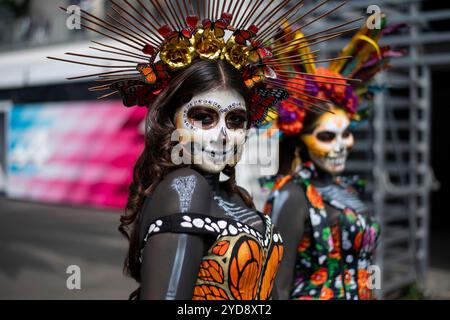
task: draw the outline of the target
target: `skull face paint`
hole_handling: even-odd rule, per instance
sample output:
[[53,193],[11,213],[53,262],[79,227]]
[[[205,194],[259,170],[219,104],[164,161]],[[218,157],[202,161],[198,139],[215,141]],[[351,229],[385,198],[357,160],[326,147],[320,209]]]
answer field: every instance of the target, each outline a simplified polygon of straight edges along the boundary
[[183,150],[188,153],[194,165],[205,172],[214,173],[221,172],[227,164],[231,166],[236,165],[242,155],[243,147],[246,141],[247,129],[247,112],[244,98],[234,90],[223,89],[219,90],[211,91],[196,95],[187,103],[177,110],[175,114],[175,126],[178,130],[182,129],[187,135],[183,134],[180,142],[186,147]]
[[315,165],[327,172],[333,174],[339,174],[344,170],[349,151],[351,150],[354,144],[354,138],[349,129],[350,121],[346,113],[341,109],[334,107],[330,110],[334,113],[326,113],[321,115],[317,121],[317,126],[311,134],[305,134],[300,137],[307,147],[309,156]]

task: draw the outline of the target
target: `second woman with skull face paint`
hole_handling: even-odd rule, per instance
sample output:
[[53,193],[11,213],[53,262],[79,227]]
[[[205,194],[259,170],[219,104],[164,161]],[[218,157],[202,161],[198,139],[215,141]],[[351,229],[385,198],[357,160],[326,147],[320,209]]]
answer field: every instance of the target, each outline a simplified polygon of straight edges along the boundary
[[[279,298],[284,299],[372,299],[373,295],[368,270],[372,262],[379,232],[379,226],[359,197],[361,182],[354,177],[346,178],[340,176],[344,171],[347,157],[354,144],[354,139],[350,129],[351,122],[360,119],[364,104],[370,103],[371,91],[368,85],[375,74],[384,68],[391,53],[387,48],[378,48],[377,42],[381,34],[362,28],[340,55],[345,56],[351,53],[355,55],[353,59],[333,62],[328,69],[317,68],[312,64],[299,67],[300,71],[315,74],[322,82],[315,84],[302,77],[293,78],[290,86],[298,86],[300,91],[309,87],[309,97],[313,95],[320,99],[331,100],[332,103],[321,103],[325,110],[320,113],[308,111],[288,102],[282,102],[278,119],[274,124],[284,133],[280,148],[280,167],[278,176],[262,180],[272,191],[266,204],[265,212],[270,214],[284,238],[285,252],[276,281]],[[353,77],[363,80],[358,84],[352,84],[344,77]],[[309,49],[305,48],[294,54],[309,55]],[[297,31],[296,38],[302,38],[302,34]]]
[[303,121],[304,126],[299,136],[284,136],[280,148],[280,172],[264,210],[270,214],[283,236],[285,244],[285,255],[276,280],[279,297],[283,299],[370,299],[372,295],[367,283],[367,269],[371,262],[371,255],[376,243],[378,232],[378,226],[359,197],[356,187],[357,180],[346,180],[341,175],[345,168],[347,157],[354,143],[353,135],[350,130],[350,118],[345,109],[334,105],[328,105],[329,112],[307,114]]

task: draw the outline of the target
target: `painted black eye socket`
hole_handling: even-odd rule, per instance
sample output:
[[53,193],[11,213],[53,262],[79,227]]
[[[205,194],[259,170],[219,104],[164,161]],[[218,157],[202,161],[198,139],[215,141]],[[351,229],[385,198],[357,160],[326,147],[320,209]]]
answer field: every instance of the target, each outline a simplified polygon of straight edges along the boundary
[[190,123],[195,126],[200,127],[204,129],[208,129],[213,127],[217,124],[219,119],[219,115],[217,111],[211,108],[207,107],[200,106],[196,106],[189,109],[187,113],[187,118]]
[[317,132],[316,138],[317,136],[317,139],[323,142],[330,142],[335,139],[336,135],[335,133],[328,131],[322,131],[318,133]]
[[247,115],[245,111],[243,110],[236,110],[234,111],[230,111],[226,116],[225,121],[228,129],[243,129],[246,127],[247,123]]
[[347,138],[350,137],[351,133],[352,134],[350,130],[348,129],[346,129],[343,133],[343,138]]

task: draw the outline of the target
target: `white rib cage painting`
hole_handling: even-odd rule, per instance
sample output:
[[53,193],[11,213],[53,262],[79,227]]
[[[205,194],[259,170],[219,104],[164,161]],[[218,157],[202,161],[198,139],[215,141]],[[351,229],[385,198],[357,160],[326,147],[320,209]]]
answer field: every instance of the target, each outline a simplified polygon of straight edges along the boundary
[[339,209],[343,209],[347,207],[352,209],[359,213],[367,211],[366,205],[354,194],[345,189],[340,186],[334,185],[323,187],[316,187],[317,191],[327,200],[331,202],[329,203]]
[[250,209],[239,206],[234,203],[226,201],[221,197],[215,194],[214,199],[218,204],[221,209],[223,209],[226,215],[231,217],[237,221],[247,224],[253,227],[260,221],[258,214],[254,211]]

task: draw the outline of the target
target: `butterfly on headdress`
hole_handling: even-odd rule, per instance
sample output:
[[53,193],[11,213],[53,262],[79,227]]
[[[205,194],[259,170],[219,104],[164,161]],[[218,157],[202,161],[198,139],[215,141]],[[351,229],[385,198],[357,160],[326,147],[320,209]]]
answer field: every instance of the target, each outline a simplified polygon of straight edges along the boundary
[[156,81],[160,81],[163,83],[170,79],[169,73],[166,66],[162,61],[159,61],[155,63],[141,63],[137,65],[137,71],[143,76],[144,80],[147,84],[155,84]]
[[156,82],[157,78],[157,76],[154,69],[151,64],[138,64],[136,70],[144,77],[144,81],[148,84],[153,84]]
[[123,103],[126,107],[139,106],[144,107],[148,107],[154,100],[158,94],[161,90],[161,88],[150,86],[144,82],[139,80],[121,80],[123,81],[118,81],[111,84],[110,88],[119,92],[123,99]]
[[195,30],[198,24],[199,19],[198,16],[192,15],[191,16],[187,16],[185,20],[187,24],[187,27],[182,30],[181,33],[185,38],[191,38],[192,36],[195,32]]
[[252,47],[254,47],[250,50],[249,57],[249,62],[254,64],[259,63],[263,63],[263,60],[273,58],[273,54],[270,48],[261,46],[261,44],[257,41],[252,41]]
[[255,25],[251,25],[247,30],[241,29],[236,30],[233,34],[234,38],[236,42],[237,43],[241,45],[246,45],[247,41],[248,41],[255,37],[258,31],[258,29]]
[[172,30],[170,26],[166,24],[162,26],[158,29],[159,34],[163,37],[165,38],[165,40],[169,41],[176,37],[188,39],[190,39],[195,32],[197,23],[198,23],[198,18],[195,16],[190,16],[186,18],[187,26],[180,31],[176,31]]
[[204,19],[202,22],[202,26],[205,30],[209,29],[213,31],[216,38],[223,38],[225,35],[225,31],[228,27],[231,21],[231,16],[227,15],[228,14],[223,14],[221,18],[215,21],[214,22],[209,19]]
[[287,91],[282,89],[276,88],[255,88],[253,91],[252,100],[252,104],[250,112],[251,122],[253,126],[259,126],[273,119],[270,119],[269,113],[274,112],[272,113],[276,114],[276,110],[275,108],[278,103],[289,98],[289,95]]
[[179,32],[172,30],[172,29],[169,25],[165,24],[158,29],[158,33],[163,37],[166,39],[171,39],[176,36],[179,35]]
[[259,66],[250,66],[244,71],[243,76],[244,82],[248,88],[252,88],[257,84],[262,82],[266,79],[276,79],[276,74],[274,70],[270,67],[266,65],[261,65]]
[[[144,54],[137,54],[112,45],[96,44],[118,50],[112,51],[98,48],[94,49],[118,55],[135,57],[138,61],[129,61],[137,72],[129,73],[120,73],[120,76],[108,77],[119,68],[119,72],[129,71],[130,65],[110,65],[111,71],[73,78],[107,77],[111,83],[96,87],[99,91],[105,88],[114,90],[101,98],[120,92],[126,106],[151,106],[157,95],[167,88],[174,73],[191,65],[197,59],[215,61],[224,60],[241,73],[246,84],[253,93],[252,122],[260,123],[275,115],[275,105],[289,96],[290,88],[274,89],[283,83],[277,76],[281,66],[291,67],[291,61],[282,55],[292,44],[277,43],[278,28],[288,32],[283,22],[288,15],[273,20],[268,16],[289,8],[289,12],[296,12],[302,5],[301,1],[294,5],[289,1],[284,1],[276,8],[271,9],[273,1],[261,1],[262,7],[252,1],[229,2],[228,11],[239,14],[239,19],[233,27],[233,14],[226,13],[224,3],[219,20],[218,18],[220,4],[214,0],[205,0],[202,6],[195,12],[194,7],[185,3],[176,6],[169,1],[164,5],[157,1],[150,1],[152,8],[147,8],[139,1],[139,6],[126,2],[131,10],[149,23],[151,28],[143,21],[134,17],[134,15],[113,2],[113,11],[119,10],[138,22],[147,31],[144,31],[123,16],[117,17],[118,26],[83,11],[86,21],[96,24],[87,28]],[[96,66],[91,63],[55,58],[50,59],[85,65]],[[67,53],[91,59],[106,59],[104,57]],[[268,20],[262,19],[261,12],[266,12],[265,16]],[[154,22],[144,17],[148,13]],[[265,89],[267,84],[272,84],[273,88]],[[229,33],[233,36],[225,38],[225,33]],[[97,22],[92,22],[89,18],[95,18]],[[111,59],[116,62],[123,59]],[[123,31],[122,27],[131,32]],[[154,18],[153,13],[160,18]],[[271,43],[274,47],[268,47]]]

